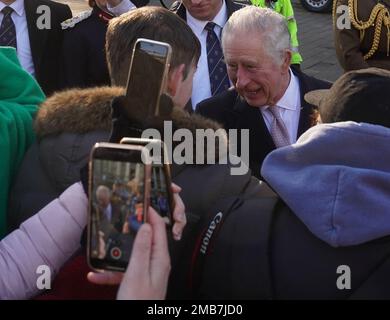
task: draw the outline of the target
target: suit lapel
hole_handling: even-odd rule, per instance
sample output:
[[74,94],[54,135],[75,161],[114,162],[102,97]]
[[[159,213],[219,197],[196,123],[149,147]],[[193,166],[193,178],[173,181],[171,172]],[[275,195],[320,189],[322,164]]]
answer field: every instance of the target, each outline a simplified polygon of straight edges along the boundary
[[298,133],[297,138],[298,138],[306,131],[312,126],[312,122],[313,106],[309,104],[304,100],[304,96],[310,89],[308,86],[308,82],[303,74],[299,72],[294,73],[296,72],[292,71],[298,78],[300,88],[300,92],[301,110],[298,128]]
[[44,29],[40,30],[37,26],[37,21],[40,15],[36,12],[39,4],[36,0],[26,0],[24,1],[27,23],[29,35],[32,58],[34,65],[36,74],[38,74],[47,38],[48,30]]
[[227,12],[229,18],[235,11],[236,11],[244,7],[243,6],[243,5],[238,4],[230,0],[225,0],[226,4]]
[[235,107],[238,112],[237,117],[237,128],[240,129],[246,128],[250,130],[249,132],[250,142],[251,158],[256,159],[263,153],[261,146],[263,146],[267,149],[271,150],[276,149],[272,138],[267,128],[263,117],[261,111],[257,108],[249,106],[245,101],[238,97],[236,102]]
[[178,15],[181,18],[185,21],[186,21],[186,9],[182,2],[178,2],[177,4],[172,6],[170,9],[172,11]]

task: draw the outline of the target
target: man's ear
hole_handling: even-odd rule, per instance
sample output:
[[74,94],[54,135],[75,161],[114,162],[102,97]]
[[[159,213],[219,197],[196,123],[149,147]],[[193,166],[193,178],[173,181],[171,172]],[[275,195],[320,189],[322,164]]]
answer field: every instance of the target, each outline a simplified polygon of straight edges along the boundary
[[291,63],[292,53],[290,50],[286,50],[282,64],[282,68],[283,72],[287,73],[289,69]]
[[168,78],[167,89],[168,94],[172,97],[176,96],[177,91],[183,81],[184,75],[185,64],[181,64],[175,68],[169,72]]

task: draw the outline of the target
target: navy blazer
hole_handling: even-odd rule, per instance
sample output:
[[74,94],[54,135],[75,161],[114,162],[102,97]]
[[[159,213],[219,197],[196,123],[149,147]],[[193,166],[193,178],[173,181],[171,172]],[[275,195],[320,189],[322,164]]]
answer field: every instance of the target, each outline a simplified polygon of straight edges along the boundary
[[[63,21],[72,17],[72,13],[69,6],[49,0],[26,0],[24,3],[30,43],[32,58],[34,66],[36,79],[47,96],[59,88],[59,68],[63,34],[61,24]],[[45,8],[50,8],[50,28],[40,28],[36,25],[38,20],[46,12]]]
[[[272,138],[268,130],[261,112],[257,108],[249,106],[244,99],[239,96],[236,90],[232,89],[205,100],[201,102],[197,105],[196,112],[204,116],[220,123],[226,130],[231,129],[249,129],[249,166],[254,176],[261,179],[260,170],[265,157],[276,148]],[[311,77],[301,72],[292,69],[293,73],[298,77],[300,87],[301,103],[301,111],[298,130],[298,137],[311,127],[314,106],[309,104],[304,100],[304,96],[307,92],[318,89],[326,89],[330,87],[331,83]],[[240,153],[241,147],[240,142],[241,140],[239,135],[238,142],[238,155],[242,155]]]

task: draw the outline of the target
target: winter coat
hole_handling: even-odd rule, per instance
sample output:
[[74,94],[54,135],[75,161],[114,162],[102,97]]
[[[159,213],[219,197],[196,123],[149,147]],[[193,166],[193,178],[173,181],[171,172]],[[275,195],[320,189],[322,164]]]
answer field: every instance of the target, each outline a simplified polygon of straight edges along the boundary
[[[390,129],[374,125],[351,122],[317,125],[302,135],[295,144],[275,150],[266,157],[262,169],[262,174],[276,193],[267,191],[263,185],[264,195],[258,194],[241,201],[242,216],[232,213],[218,222],[218,231],[208,236],[206,249],[197,246],[192,250],[191,277],[195,283],[192,297],[211,299],[390,299],[390,278],[388,271],[390,264],[390,150],[388,146]],[[201,233],[200,240],[205,239],[208,233]],[[206,229],[213,225],[210,219]],[[172,273],[171,281],[175,280]]]
[[57,93],[46,100],[41,106],[34,123],[37,139],[26,153],[13,185],[9,200],[8,221],[9,232],[15,229],[23,222],[41,209],[52,200],[56,198],[67,188],[74,183],[80,180],[80,169],[87,163],[91,148],[96,142],[107,141],[111,126],[111,101],[113,97],[122,93],[122,89],[103,87],[88,89],[76,89]]
[[6,229],[6,218],[8,194],[10,186],[22,162],[24,154],[33,141],[34,137],[32,122],[40,104],[45,98],[44,94],[33,77],[23,70],[17,58],[15,49],[7,47],[0,47],[0,155],[0,179],[1,183],[0,188],[0,239],[5,235]]
[[0,299],[28,299],[39,293],[40,289],[37,284],[40,276],[49,272],[51,281],[60,268],[79,248],[81,234],[87,223],[87,198],[80,183],[76,183],[68,188],[59,198],[54,200],[36,214],[22,224],[20,228],[11,233],[0,242]]

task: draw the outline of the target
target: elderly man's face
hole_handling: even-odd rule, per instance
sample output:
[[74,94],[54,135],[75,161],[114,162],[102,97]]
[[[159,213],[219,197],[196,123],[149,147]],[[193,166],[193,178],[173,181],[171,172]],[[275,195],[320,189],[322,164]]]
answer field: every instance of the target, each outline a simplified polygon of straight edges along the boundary
[[183,3],[186,8],[191,15],[197,19],[203,21],[211,21],[217,14],[222,6],[222,1],[224,0],[183,0]]
[[99,207],[104,208],[105,208],[109,205],[110,201],[110,197],[109,193],[102,191],[97,194],[97,200]]
[[240,95],[245,98],[246,102],[253,107],[259,107],[269,105],[274,105],[283,95],[289,82],[289,61],[290,53],[286,53],[285,62],[281,65],[276,64],[272,58],[268,56],[258,35],[245,33],[228,36],[224,41],[224,55],[227,66],[228,75]]

